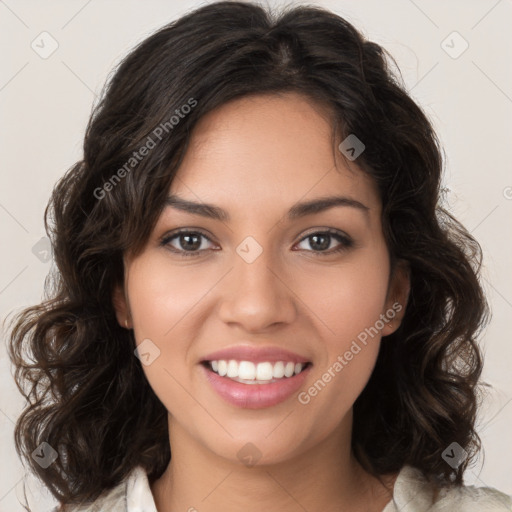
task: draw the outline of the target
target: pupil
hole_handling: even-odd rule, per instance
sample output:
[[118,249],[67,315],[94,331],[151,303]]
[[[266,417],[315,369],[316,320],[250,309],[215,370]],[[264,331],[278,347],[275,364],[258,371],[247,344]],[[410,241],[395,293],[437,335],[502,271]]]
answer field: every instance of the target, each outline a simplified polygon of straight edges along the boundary
[[[190,235],[184,234],[186,235],[181,235],[181,237],[180,244],[181,242],[183,248],[190,249],[196,249],[200,247],[200,240],[198,243],[199,237],[196,235]],[[189,240],[193,238],[197,239],[196,240],[196,243],[189,243]],[[183,241],[186,240],[185,244]]]
[[[327,235],[313,235],[311,238],[313,242],[309,244],[313,247],[311,248],[323,250],[321,249],[327,249],[329,246],[329,236]],[[318,238],[319,239],[323,239],[323,243],[317,243]]]

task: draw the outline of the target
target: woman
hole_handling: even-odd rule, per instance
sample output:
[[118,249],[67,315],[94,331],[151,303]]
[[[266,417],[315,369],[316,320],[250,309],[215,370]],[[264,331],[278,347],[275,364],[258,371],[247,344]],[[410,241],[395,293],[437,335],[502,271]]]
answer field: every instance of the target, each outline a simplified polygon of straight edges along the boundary
[[[24,392],[31,402],[18,421],[15,434],[17,449],[62,505],[54,510],[167,511],[345,510],[349,511],[512,510],[510,497],[493,489],[463,487],[463,474],[480,447],[474,427],[482,360],[475,336],[486,318],[486,303],[479,283],[480,247],[461,225],[438,205],[442,161],[438,141],[428,120],[388,69],[384,49],[366,40],[344,19],[320,8],[298,7],[274,16],[251,3],[219,2],[203,7],[162,28],[139,45],[118,67],[91,119],[84,142],[84,156],[56,186],[46,215],[58,270],[55,293],[47,302],[27,310],[13,327],[10,350],[20,390],[32,381],[40,386]],[[21,347],[28,342],[35,362],[24,361]]]

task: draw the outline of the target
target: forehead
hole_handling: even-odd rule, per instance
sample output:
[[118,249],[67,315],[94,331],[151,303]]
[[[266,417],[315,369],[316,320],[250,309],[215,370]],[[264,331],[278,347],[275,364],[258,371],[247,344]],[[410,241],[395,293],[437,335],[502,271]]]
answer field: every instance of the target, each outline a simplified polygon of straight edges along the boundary
[[280,95],[256,95],[234,100],[203,116],[195,127],[184,159],[170,188],[170,193],[197,200],[230,204],[235,200],[246,209],[263,208],[283,203],[292,204],[300,200],[337,193],[349,196],[375,208],[380,202],[374,183],[354,162],[346,161],[337,149],[337,144],[332,137],[333,129],[328,112],[325,107],[300,94],[287,93]]

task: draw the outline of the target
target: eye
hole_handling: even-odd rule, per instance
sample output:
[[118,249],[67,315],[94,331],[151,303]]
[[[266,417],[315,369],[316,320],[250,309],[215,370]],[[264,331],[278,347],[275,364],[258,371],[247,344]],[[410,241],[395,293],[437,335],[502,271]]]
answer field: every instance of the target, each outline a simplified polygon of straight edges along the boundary
[[[337,230],[329,229],[312,233],[302,238],[300,242],[308,241],[309,246],[313,249],[312,253],[316,256],[329,255],[343,251],[348,249],[354,245],[353,240],[344,233]],[[339,246],[334,249],[328,250],[331,246],[333,239],[339,241]]]
[[[205,240],[211,242],[211,239],[205,234],[200,231],[195,231],[187,229],[182,230],[164,235],[161,239],[159,245],[166,247],[173,252],[186,257],[199,255],[209,248],[202,243]],[[309,245],[313,250],[306,250],[313,253],[315,256],[335,254],[348,249],[354,245],[353,240],[347,235],[340,231],[328,228],[322,231],[317,231],[309,234],[301,239],[299,244],[308,241]],[[339,246],[328,251],[333,240],[339,241]]]
[[159,244],[166,247],[173,252],[178,253],[183,256],[196,256],[198,255],[207,249],[202,243],[202,239],[205,240],[211,241],[209,237],[200,231],[193,231],[184,229],[177,232],[164,235]]

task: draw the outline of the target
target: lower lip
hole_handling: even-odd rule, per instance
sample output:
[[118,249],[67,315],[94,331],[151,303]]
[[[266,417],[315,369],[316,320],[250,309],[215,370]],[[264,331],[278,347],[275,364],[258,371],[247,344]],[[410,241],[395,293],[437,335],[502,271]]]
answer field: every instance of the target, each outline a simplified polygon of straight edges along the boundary
[[207,379],[215,391],[230,404],[239,407],[251,409],[257,409],[269,407],[276,405],[284,401],[300,389],[311,367],[311,364],[299,374],[288,378],[283,378],[275,382],[266,384],[246,384],[235,381],[227,377],[222,377],[202,364]]

